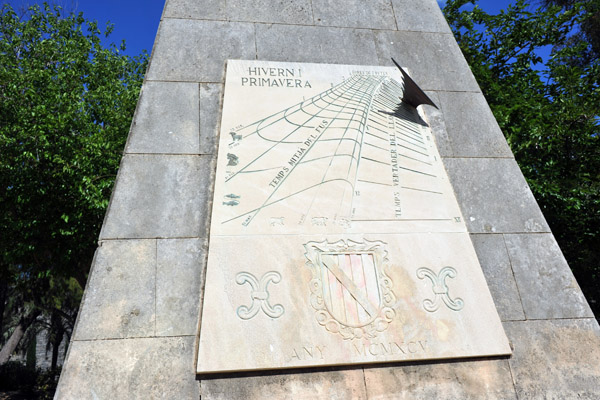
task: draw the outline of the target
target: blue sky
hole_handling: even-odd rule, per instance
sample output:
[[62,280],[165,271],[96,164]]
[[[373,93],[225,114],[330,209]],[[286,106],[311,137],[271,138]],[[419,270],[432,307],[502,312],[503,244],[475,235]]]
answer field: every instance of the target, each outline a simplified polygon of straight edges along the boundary
[[[48,3],[59,5],[65,9],[83,13],[85,18],[89,20],[96,20],[103,31],[105,25],[109,20],[115,28],[108,41],[120,44],[121,40],[125,39],[127,47],[126,54],[133,56],[139,54],[144,49],[150,53],[157,31],[165,0],[48,0]],[[9,3],[16,11],[31,4],[42,4],[44,0],[4,0],[3,4]]]
[[[125,38],[127,46],[126,53],[130,55],[138,55],[144,48],[150,53],[155,37],[165,0],[49,0],[50,3],[61,5],[64,9],[79,12],[83,12],[86,19],[97,21],[102,28],[108,20],[115,25],[115,29],[109,40],[118,44]],[[485,10],[491,13],[495,13],[504,8],[515,0],[480,0],[479,5]],[[3,4],[7,3],[17,10],[25,7],[30,4],[38,3],[42,4],[43,0],[4,0]],[[446,1],[437,1],[442,6]]]

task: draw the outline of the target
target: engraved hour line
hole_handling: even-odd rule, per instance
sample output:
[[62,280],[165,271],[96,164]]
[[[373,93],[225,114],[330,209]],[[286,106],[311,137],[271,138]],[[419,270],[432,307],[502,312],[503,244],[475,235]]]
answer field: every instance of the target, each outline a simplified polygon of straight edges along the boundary
[[[413,137],[409,135],[408,135],[401,130],[397,129],[397,125],[399,125],[396,121],[397,118],[395,116],[391,116],[394,117],[394,130],[397,135],[405,136],[407,138],[413,140],[418,143],[423,145],[427,144],[425,142],[418,140]],[[423,147],[411,142],[406,139],[400,138],[400,140],[402,140],[412,145],[423,148],[423,149],[427,150],[427,148]]]
[[[308,188],[301,190],[276,201],[266,204],[260,207],[230,219],[222,222],[223,224],[258,211],[262,208],[269,206],[278,202],[286,199],[297,194],[313,188],[319,185],[319,183]],[[362,87],[367,86],[372,86],[373,84],[369,85],[368,80],[364,79],[359,79],[352,83],[354,86],[358,84]],[[350,184],[353,192],[354,192],[354,185],[347,180],[341,179],[335,179],[322,182],[325,183],[340,180],[345,181]],[[360,99],[362,99],[367,93],[363,91],[356,90],[355,92],[361,95]],[[361,120],[366,121],[366,113],[362,113]],[[306,161],[301,161],[296,164],[298,165],[303,163]],[[318,138],[314,143],[322,141]],[[306,156],[308,154],[308,150],[304,155]],[[360,124],[364,126],[364,121]],[[325,129],[327,130],[331,125],[330,125]],[[273,192],[269,198],[275,193]],[[288,175],[291,175],[291,171]],[[344,107],[341,108],[343,111]],[[354,155],[352,158],[355,159]],[[240,173],[241,171],[237,172]],[[325,131],[322,132],[325,133]]]
[[435,194],[439,194],[441,195],[444,193],[440,192],[432,191],[422,189],[414,188],[409,187],[401,186],[402,189],[412,190],[417,191],[429,193]]
[[[363,79],[353,79],[355,81],[351,82],[351,87],[359,85],[362,86],[360,87],[365,86],[365,80]],[[319,141],[320,138],[325,132],[329,127],[330,125],[326,127],[319,137],[315,140],[315,143]],[[280,186],[274,190],[269,197],[265,202],[265,204],[267,203],[269,199],[273,196]],[[327,108],[322,108],[318,113],[314,114],[313,118],[314,117],[327,110]],[[338,114],[344,109],[345,105],[340,107],[338,108],[340,108],[337,114]],[[305,157],[308,153],[310,151],[306,151],[300,160]],[[293,170],[299,164],[297,164],[291,169]],[[283,179],[280,184],[284,182],[287,177]],[[260,211],[261,208],[256,209],[256,212]],[[286,140],[285,139],[290,136],[288,135],[282,140]],[[361,93],[361,92],[357,90],[356,93]],[[328,106],[332,104],[333,103],[328,103]],[[288,175],[288,177],[291,173],[291,170]],[[348,82],[345,82],[347,85],[348,87]],[[230,178],[229,179],[233,179],[233,176]],[[251,218],[253,218],[257,215],[255,215]],[[297,129],[293,131],[294,133]],[[263,203],[263,208],[265,206]],[[240,172],[242,171],[238,171],[238,173]],[[249,223],[251,220],[247,222]],[[339,95],[338,98],[340,97]],[[309,149],[310,150],[313,148]]]
[[[356,108],[352,116],[348,121],[343,134],[339,141],[334,154],[330,157],[330,161],[328,166],[323,175],[321,182],[322,184],[324,182],[327,175],[335,157],[340,155],[337,154],[341,145],[342,141],[346,135],[349,131],[350,125],[353,120],[356,113]],[[359,122],[359,129],[356,130],[356,136],[364,135],[365,127],[364,120],[366,117],[365,113],[360,113],[363,114],[360,118],[363,120]],[[355,159],[354,155],[357,142],[356,140],[353,148],[352,157],[347,172],[346,179],[349,179],[350,173],[353,163]],[[308,215],[313,205],[315,200],[320,192],[322,186],[320,186],[313,197],[309,206],[305,213]],[[338,209],[338,214],[342,205],[346,190],[346,188],[344,188]],[[358,100],[361,100],[368,96],[367,92],[362,92]],[[358,174],[358,163],[356,173]]]
[[359,179],[356,181],[360,182],[374,184],[385,186],[393,186],[393,185],[386,183],[377,182],[364,180]]
[[[327,103],[327,107],[321,108],[320,112],[316,114],[312,114],[305,111],[305,107],[304,103],[301,104],[300,109],[295,111],[296,112],[300,111],[305,113],[310,118],[305,121],[301,124],[293,123],[297,128],[292,131],[289,136],[297,131],[302,128],[316,129],[316,126],[308,126],[305,124],[314,118],[321,112],[328,109],[326,108],[334,104],[334,102],[337,98],[329,102],[323,99],[325,92],[318,95],[319,99]],[[259,125],[256,129],[256,134],[262,139],[269,142],[273,142],[277,144],[300,144],[304,142],[300,141],[285,141],[285,138],[279,141],[271,139],[265,137],[260,134],[260,130],[266,128],[272,124],[262,127]],[[315,104],[314,97],[309,105],[315,105],[316,107],[320,107]],[[286,119],[289,123],[286,113],[282,119]],[[328,97],[331,94],[326,93]]]
[[[286,139],[292,135],[302,127],[298,127],[284,137],[284,138],[277,142],[245,166],[230,177],[225,180],[225,182],[228,182],[251,165],[270,151],[274,148],[279,144],[283,143]],[[318,113],[312,115],[309,119],[305,121],[303,127],[308,122],[313,119],[326,110],[326,108],[321,108]],[[329,96],[328,92],[332,91],[339,86],[341,86],[344,82],[343,83],[318,95],[321,99],[323,94],[327,93]],[[278,114],[277,113],[263,119],[259,124],[265,121],[266,119]],[[263,129],[275,123],[275,122],[272,123],[259,129]],[[310,100],[314,105],[314,97]],[[259,126],[257,126],[255,133],[257,133]],[[283,119],[283,118],[276,120],[279,121]],[[287,144],[293,144],[297,142],[295,142]],[[338,95],[337,98],[338,98],[342,95]],[[249,126],[255,125],[254,124],[248,125]],[[302,110],[302,105],[300,107]],[[325,103],[332,104],[327,102]]]
[[392,164],[384,162],[377,160],[369,158],[363,156],[362,159],[370,161],[381,164],[388,166],[389,166]]
[[[255,125],[260,125],[268,119],[282,113],[285,115],[269,124],[259,129],[263,129],[268,127],[284,119],[287,115],[287,111],[297,107],[298,109],[293,112],[304,111],[306,101],[304,100],[284,110],[268,116],[260,120],[256,121],[237,130],[238,132],[245,129]],[[349,79],[348,81],[344,81],[337,85],[317,95],[310,99],[311,103],[317,107],[320,107],[315,103],[315,99],[318,95],[318,100],[322,100],[327,103],[323,98],[326,94],[327,96],[332,92],[344,85],[349,85]],[[253,132],[243,137],[248,137],[258,133],[258,126]],[[336,99],[342,98],[345,92],[342,92]],[[302,142],[289,142],[292,144],[298,144]],[[315,128],[315,126],[308,126],[308,128]],[[312,115],[310,113],[304,112],[308,115]]]
[[385,97],[387,95],[382,92],[381,91],[382,95],[381,94],[382,99],[377,99],[375,102],[376,105],[386,108],[391,109],[393,109],[398,105],[393,103],[395,102]]
[[404,167],[398,166],[398,168],[412,172],[428,176],[436,178],[438,176],[431,174],[416,170]]
[[389,150],[372,144],[370,143],[365,143],[365,145],[376,148],[382,150],[386,152],[386,156]]
[[411,157],[401,153],[398,153],[398,157],[399,156],[413,160],[427,165],[432,166],[433,164],[428,162]]
[[[428,148],[411,142],[406,139],[399,137],[397,138],[409,145],[416,147],[425,151],[429,150],[428,149]],[[400,135],[406,136],[407,135],[403,135],[401,131],[395,130],[395,134],[396,133]]]
[[[351,161],[348,168],[347,178],[348,178],[355,160],[357,160],[357,175],[360,162],[360,151],[358,159],[354,157],[357,142],[354,139],[345,137],[348,131],[348,127],[358,113],[359,117],[359,125],[363,134],[361,138],[362,142],[360,149],[362,150],[362,145],[366,144],[378,148],[378,146],[373,145],[364,141],[364,133],[382,140],[388,141],[367,131],[371,127],[386,134],[390,133],[379,129],[371,123],[366,127],[365,120],[383,125],[373,118],[376,117],[380,118],[381,114],[372,109],[372,105],[375,101],[377,96],[384,96],[387,94],[383,91],[389,91],[389,88],[381,85],[390,82],[383,80],[378,80],[375,90],[371,89],[369,93],[376,93],[370,95],[370,107],[367,108],[366,114],[370,116],[366,118],[365,113],[362,109],[348,107],[348,103],[357,104],[362,104],[364,110],[364,102],[362,101],[368,93],[361,89],[364,87],[371,87],[373,80],[369,79],[360,79],[356,78],[346,80],[335,87],[312,98],[309,103],[304,102],[300,103],[300,107],[297,105],[286,109],[283,117],[276,120],[264,126],[260,126],[270,118],[280,113],[274,114],[239,130],[240,131],[251,126],[258,125],[262,129],[267,127],[283,119],[294,125],[299,126],[290,120],[288,114],[293,109],[297,112],[303,112],[312,117],[298,127],[308,127],[307,123],[314,118],[318,116],[325,111],[334,112],[329,110],[337,107],[338,111],[334,121],[348,121],[346,128],[338,127],[333,127],[331,123],[324,130],[345,129],[342,138],[323,139],[321,134],[314,143],[326,141],[338,141],[338,147],[334,156],[340,157],[351,156]],[[300,143],[285,140],[298,130],[296,129],[289,134],[261,155],[247,165],[241,170],[229,177],[226,181],[233,179],[239,173],[249,173],[254,171],[248,171],[247,168],[269,151],[279,144]],[[224,223],[249,214],[254,212],[258,213],[261,209],[275,203],[288,198],[298,193],[314,188],[317,184],[288,196],[270,203],[268,201],[275,193],[278,188],[273,192],[261,207],[248,212],[224,222]],[[352,155],[344,154],[337,154],[340,143],[345,140],[352,140],[355,144]],[[328,104],[316,113],[310,114],[304,108],[310,106],[321,107],[317,103],[321,101]],[[408,131],[415,132],[419,132],[409,125],[404,121],[397,121],[399,125],[404,126]],[[427,165],[431,165],[430,163],[399,153],[398,156],[410,159]],[[315,160],[330,157],[321,157],[309,160],[301,160],[307,155],[306,152],[297,165],[311,162]],[[402,167],[398,168],[403,169],[413,172],[435,177],[435,175],[428,174],[424,172]],[[343,99],[349,99],[345,106],[334,104],[336,100]],[[408,147],[396,144],[400,147],[403,147],[410,151],[429,157],[429,155],[417,151]],[[349,94],[357,93],[361,95],[357,102],[356,97],[347,97],[348,92]],[[348,118],[340,118],[339,115],[347,115],[351,114],[347,110],[353,110],[352,117]],[[411,136],[405,134],[396,128],[395,131],[399,134],[411,138]],[[414,116],[401,109],[401,114],[409,115],[414,120]],[[346,90],[341,94],[331,89],[342,89]],[[389,165],[373,159],[367,159],[371,161],[379,162],[385,165]],[[350,181],[340,179],[350,184],[353,189],[354,187]],[[260,135],[258,136],[268,141],[273,141]],[[415,144],[399,138],[409,144],[416,146]],[[360,89],[354,89],[355,86],[360,86]],[[335,181],[339,178],[334,180],[328,180],[327,182]],[[343,197],[339,205],[343,204]],[[334,158],[330,156],[331,160],[330,165]],[[413,140],[421,142],[414,137]],[[256,171],[265,171],[268,169]],[[352,199],[354,199],[354,190],[353,195]],[[378,88],[382,88],[378,92]],[[322,179],[322,183],[326,182]],[[290,175],[287,175],[284,180]],[[329,101],[325,100],[326,97]],[[257,133],[259,128],[257,127]],[[394,128],[390,126],[389,128]]]
[[[365,119],[365,124],[368,124],[371,114],[371,109],[373,104],[373,100],[378,93],[381,87],[385,80],[390,78],[385,78],[380,80],[372,95],[369,103],[366,109],[367,111],[367,115]],[[364,133],[361,138],[361,144],[359,148],[358,160],[357,161],[355,181],[352,188],[356,187],[359,171],[360,165],[360,161],[364,144],[365,138]],[[350,207],[350,210],[354,210],[353,209],[355,194],[353,190]],[[366,126],[365,129],[366,132]]]
[[[271,193],[267,198],[261,207],[259,207],[247,222],[249,224],[258,214],[262,209],[266,207],[266,205],[271,198],[282,186],[282,185],[293,172],[299,164],[295,164],[290,170],[288,174],[284,177],[278,185]],[[316,144],[325,133],[331,125],[330,122],[323,130],[315,140],[314,144],[304,153],[300,157],[298,161],[300,161],[312,150],[313,150]],[[357,164],[357,169],[360,162],[360,153],[359,155],[359,160]],[[324,110],[320,110],[315,116],[321,113]],[[334,122],[336,117],[330,118]],[[361,86],[365,84],[361,82]],[[322,184],[323,182],[319,183]],[[354,187],[354,185],[351,186]]]
[[[263,172],[273,170],[279,170],[284,166],[275,166],[277,167],[273,167],[259,170],[249,170],[241,172],[239,173],[243,174],[246,174],[258,172]],[[322,156],[324,157],[320,157],[300,162],[299,164],[307,164],[316,161],[332,157],[330,156]],[[340,154],[336,156],[339,157],[350,157],[354,159],[356,159],[353,155],[349,154]]]
[[[334,106],[335,101],[343,97],[344,92],[336,92],[343,86],[355,85],[361,81],[354,79],[353,82],[345,81],[326,91],[314,96],[307,105],[305,101],[304,101],[283,111],[285,113],[293,107],[299,106],[299,108],[293,112],[303,112],[310,117],[300,126],[278,142],[265,138],[261,135],[258,135],[264,140],[277,143],[257,157],[232,176],[226,179],[226,182],[232,179],[239,173],[240,173],[279,144],[298,144],[303,142],[301,141],[285,141],[289,136],[293,135],[296,131],[302,127],[315,128],[314,126],[307,126],[306,124],[321,113],[327,110],[330,106]],[[271,115],[261,120],[246,126],[238,130],[238,132],[252,126],[258,124],[253,133],[243,136],[248,137],[258,132],[259,129],[264,129],[280,121],[286,117],[284,116],[274,121],[263,127],[259,126],[268,119],[281,113],[270,114]],[[313,105],[320,110],[317,114],[307,112],[303,109],[309,105]],[[325,107],[318,106],[315,100],[316,97],[328,105]],[[332,93],[338,95],[330,101],[326,101],[323,97],[331,96]],[[350,90],[348,87],[346,91]]]
[[[424,145],[426,144],[424,140],[423,140],[421,136],[412,135],[401,131],[397,132],[404,136]],[[409,124],[406,123],[406,122],[399,118],[397,118],[396,124],[410,131],[413,131],[413,127]]]
[[[350,212],[352,212],[354,198],[356,194],[354,191],[356,184],[359,172],[359,167],[362,148],[365,143],[365,134],[369,134],[368,130],[369,126],[368,124],[370,107],[379,87],[386,78],[382,78],[378,80],[378,83],[374,90],[370,91],[370,102],[366,110],[361,112],[361,118],[358,125],[362,128],[361,140],[359,150],[358,158],[354,158],[354,155],[356,151],[356,142],[352,151],[353,159],[357,160],[355,180],[353,187],[352,198],[351,196]],[[345,195],[345,188],[338,207],[338,213],[339,213],[343,203],[343,199]],[[352,160],[347,170],[347,179],[349,178],[352,165]],[[361,100],[366,96],[362,95]]]

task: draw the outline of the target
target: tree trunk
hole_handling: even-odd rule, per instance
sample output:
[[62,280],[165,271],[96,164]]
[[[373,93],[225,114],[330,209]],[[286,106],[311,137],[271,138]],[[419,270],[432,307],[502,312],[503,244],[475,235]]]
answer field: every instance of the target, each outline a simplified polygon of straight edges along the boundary
[[26,331],[41,313],[41,311],[34,309],[28,316],[22,317],[17,326],[8,340],[4,346],[0,351],[0,365],[1,365],[7,362],[19,344],[24,335]]
[[57,313],[53,313],[53,318],[52,325],[51,330],[52,328],[52,349],[51,370],[54,371],[56,370],[57,366],[59,352],[59,348],[63,338],[65,330],[63,325],[61,316]]
[[0,346],[2,345],[3,340],[2,340],[4,329],[3,321],[4,313],[5,310],[8,291],[8,285],[3,281],[4,282],[0,282]]

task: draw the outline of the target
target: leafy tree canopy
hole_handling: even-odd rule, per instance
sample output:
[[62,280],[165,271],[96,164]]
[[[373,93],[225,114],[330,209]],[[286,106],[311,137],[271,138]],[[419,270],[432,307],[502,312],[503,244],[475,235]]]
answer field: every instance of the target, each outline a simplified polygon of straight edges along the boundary
[[[487,14],[477,4],[477,0],[450,0],[444,8],[444,13],[467,60],[513,152],[567,259],[596,314],[600,315],[600,65],[597,49],[597,31],[589,30],[597,21],[600,1],[547,1],[545,6],[535,9],[524,0],[519,0],[497,15]],[[546,60],[541,55],[549,47],[553,49]]]
[[102,47],[101,37],[109,35],[112,29],[110,25],[102,32],[97,23],[85,20],[82,14],[64,14],[60,8],[46,5],[30,7],[21,17],[8,5],[2,5],[0,19],[0,210],[0,314],[0,345],[16,325],[10,318],[25,323],[24,313],[34,311],[60,315],[67,327],[73,324],[78,303],[96,245],[96,241],[137,100],[147,62],[146,53],[134,58],[123,55],[124,44]]

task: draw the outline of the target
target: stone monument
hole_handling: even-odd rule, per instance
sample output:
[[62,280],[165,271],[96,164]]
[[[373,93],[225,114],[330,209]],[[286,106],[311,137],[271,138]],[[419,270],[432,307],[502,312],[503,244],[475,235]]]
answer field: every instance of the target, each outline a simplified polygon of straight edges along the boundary
[[[151,59],[56,395],[60,399],[188,399],[337,398],[341,399],[596,398],[600,396],[600,329],[561,253],[435,1],[431,0],[303,0],[281,2],[258,0],[167,0]],[[395,67],[392,57],[407,71]]]

